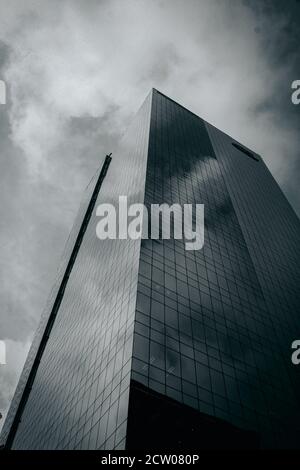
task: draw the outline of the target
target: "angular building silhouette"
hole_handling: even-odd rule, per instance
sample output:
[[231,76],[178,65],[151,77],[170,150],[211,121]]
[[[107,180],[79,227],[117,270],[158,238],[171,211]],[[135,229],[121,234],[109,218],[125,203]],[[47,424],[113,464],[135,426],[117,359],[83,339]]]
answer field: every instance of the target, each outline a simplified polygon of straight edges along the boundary
[[[32,345],[2,432],[2,443],[12,449],[175,449],[179,450],[217,448],[296,448],[300,446],[300,367],[293,365],[291,345],[300,333],[299,298],[299,266],[300,222],[261,158],[261,157],[156,90],[152,90],[137,114],[110,161],[109,157],[87,187],[84,200],[68,241],[57,278]],[[128,203],[141,202],[148,206],[154,203],[205,204],[205,242],[202,250],[187,251],[183,240],[99,240],[96,236],[95,206],[102,202],[117,204],[119,195],[128,195]]]

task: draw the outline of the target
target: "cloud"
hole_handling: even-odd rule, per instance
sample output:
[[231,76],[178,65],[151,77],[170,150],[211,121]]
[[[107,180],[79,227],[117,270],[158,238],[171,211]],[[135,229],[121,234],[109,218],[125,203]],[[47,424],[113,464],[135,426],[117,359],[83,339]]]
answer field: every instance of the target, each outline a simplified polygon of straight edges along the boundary
[[[77,210],[82,192],[104,155],[112,150],[151,87],[157,88],[262,155],[296,209],[300,212],[298,184],[299,176],[299,109],[290,102],[290,85],[299,69],[298,38],[295,20],[299,11],[299,3],[290,0],[291,11],[285,10],[280,2],[197,0],[133,0],[85,1],[81,0],[9,1],[1,0],[0,77],[7,82],[8,104],[0,109],[0,185],[1,209],[0,252],[2,271],[0,289],[1,314],[0,321],[0,338],[5,337],[21,345],[30,342],[47,297],[64,244]],[[11,396],[16,380],[8,377],[6,396]],[[15,378],[20,369],[16,362],[11,371]],[[19,356],[25,353],[26,347],[19,346]]]

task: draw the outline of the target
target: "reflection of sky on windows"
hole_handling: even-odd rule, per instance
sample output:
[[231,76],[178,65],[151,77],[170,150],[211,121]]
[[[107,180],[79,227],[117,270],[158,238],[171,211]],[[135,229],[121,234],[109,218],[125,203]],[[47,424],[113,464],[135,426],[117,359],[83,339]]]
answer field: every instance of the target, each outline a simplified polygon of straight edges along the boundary
[[[259,431],[266,446],[281,442],[289,443],[292,431],[286,436],[286,429],[295,427],[293,415],[298,406],[283,357],[272,317],[259,279],[244,236],[233,203],[233,190],[229,194],[227,173],[234,174],[229,154],[220,161],[215,159],[215,152],[210,143],[205,125],[201,120],[157,93],[153,109],[146,188],[145,203],[205,203],[205,243],[202,251],[186,253],[181,240],[157,241],[146,240],[142,241],[134,347],[134,355],[140,362],[133,360],[134,378],[145,385],[202,411],[227,420],[240,427]],[[242,156],[246,180],[248,170],[255,183],[254,171],[263,171],[263,177],[270,179],[264,168],[254,167],[258,162]],[[221,151],[225,145],[231,146],[233,140],[215,130],[214,138],[218,141]],[[160,370],[150,375],[150,368],[143,366],[151,355],[155,356],[152,367]],[[253,218],[252,232],[255,238],[255,219]],[[247,213],[244,207],[244,219],[247,224]],[[278,425],[280,418],[286,424]],[[249,203],[246,192],[243,197]],[[288,350],[290,341],[284,346]]]
[[[132,345],[139,248],[140,241],[126,240],[111,240],[99,241],[96,236],[96,217],[92,216],[65,291],[58,314],[40,364],[14,443],[15,448],[87,448],[124,446],[125,441]],[[117,204],[120,194],[128,194],[128,202],[142,202],[145,173],[150,96],[146,101],[123,140],[120,148],[115,150],[109,170],[100,191],[96,205],[102,202]]]

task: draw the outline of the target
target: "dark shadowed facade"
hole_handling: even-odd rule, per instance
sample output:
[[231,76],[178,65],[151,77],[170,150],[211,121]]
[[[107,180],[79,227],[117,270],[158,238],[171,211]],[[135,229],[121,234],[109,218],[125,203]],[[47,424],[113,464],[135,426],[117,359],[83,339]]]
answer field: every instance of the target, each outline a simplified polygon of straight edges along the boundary
[[[291,344],[300,333],[299,264],[300,222],[259,156],[154,89],[148,96],[113,156],[91,181],[66,247],[62,263],[30,352],[2,432],[2,442],[15,449],[168,449],[300,447],[300,368],[291,363]],[[118,195],[128,195],[128,203],[205,204],[205,241],[203,250],[186,252],[184,240],[99,240],[96,236],[95,206],[103,201],[118,205]]]

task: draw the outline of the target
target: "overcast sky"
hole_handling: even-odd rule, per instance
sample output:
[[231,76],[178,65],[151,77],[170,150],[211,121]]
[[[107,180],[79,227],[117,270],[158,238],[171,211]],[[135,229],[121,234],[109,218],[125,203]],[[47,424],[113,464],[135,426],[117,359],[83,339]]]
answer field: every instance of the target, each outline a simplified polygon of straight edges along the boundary
[[7,83],[7,105],[0,105],[0,277],[0,339],[6,340],[8,365],[0,367],[0,411],[5,415],[54,277],[62,250],[76,213],[83,190],[105,154],[112,150],[121,134],[151,88],[155,87],[257,152],[262,156],[298,214],[300,210],[299,177],[300,171],[300,107],[291,103],[291,82],[300,78],[300,1],[236,0],[25,0],[0,0],[0,78]]

